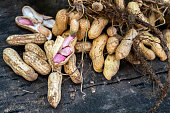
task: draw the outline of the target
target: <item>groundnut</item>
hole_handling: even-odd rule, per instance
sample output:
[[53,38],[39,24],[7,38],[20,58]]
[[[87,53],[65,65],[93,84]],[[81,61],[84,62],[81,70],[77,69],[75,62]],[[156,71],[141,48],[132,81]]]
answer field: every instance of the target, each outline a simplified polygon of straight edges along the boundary
[[70,33],[71,35],[75,35],[79,29],[79,21],[75,19],[72,19],[70,25]]
[[104,64],[104,68],[103,73],[105,77],[107,80],[111,80],[112,77],[118,72],[120,64],[120,60],[116,60],[115,55],[108,55],[105,60]]
[[75,46],[75,52],[79,53],[80,52],[90,52],[92,44],[90,44],[92,43],[88,41],[86,42],[77,42]]
[[83,19],[85,18],[81,19],[80,20],[79,29],[77,33],[77,40],[80,41],[86,36],[86,31],[87,33],[90,28],[90,21],[87,19]]
[[80,74],[79,70],[77,69],[76,62],[76,56],[74,53],[71,58],[69,60],[64,66],[64,69],[65,73],[69,74],[70,77],[73,82],[77,84],[82,82],[82,78],[83,79],[81,75]]
[[115,27],[111,26],[107,28],[107,35],[111,37],[112,37],[117,34],[117,29]]
[[119,43],[119,38],[118,40],[117,36],[112,36],[114,37],[109,37],[106,45],[107,52],[110,54],[113,54],[115,52],[117,47],[118,47]]
[[103,17],[98,17],[98,18],[94,20],[89,31],[88,32],[89,39],[94,39],[98,37],[102,32],[105,27],[108,23],[108,19],[107,19]]
[[50,65],[44,60],[36,54],[32,52],[28,51],[29,52],[24,52],[23,54],[23,58],[26,63],[32,67],[39,73],[42,75],[48,75],[50,73],[51,69]]
[[33,81],[37,79],[38,75],[39,74],[35,73],[34,69],[29,66],[23,61],[19,55],[14,49],[10,48],[7,48],[3,50],[3,58],[6,64],[11,67],[14,72],[18,75],[22,76],[24,78],[29,81]]
[[117,48],[116,51],[115,56],[116,54],[116,59],[122,59],[126,57],[126,55],[127,57],[131,49],[132,43],[133,45],[133,40],[138,34],[136,30],[134,29],[130,29],[121,42]]
[[102,70],[104,62],[104,60],[103,51],[106,44],[108,38],[106,34],[103,34],[101,35],[97,38],[93,40],[92,47],[90,51],[89,55],[91,58],[93,63],[93,67],[96,72],[102,72],[103,68]]
[[43,60],[47,60],[47,58],[45,52],[37,45],[33,43],[29,43],[25,45],[25,51],[30,51],[35,53],[40,56]]

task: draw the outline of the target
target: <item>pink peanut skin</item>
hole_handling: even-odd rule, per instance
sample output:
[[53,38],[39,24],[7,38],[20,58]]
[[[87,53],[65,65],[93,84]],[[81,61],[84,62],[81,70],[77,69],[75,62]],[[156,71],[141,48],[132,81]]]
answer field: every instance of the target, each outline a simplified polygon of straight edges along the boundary
[[72,47],[66,47],[62,49],[58,52],[62,55],[67,56],[68,56],[72,53],[71,48]]
[[63,48],[64,48],[68,46],[69,46],[70,42],[76,37],[74,36],[68,36],[70,37],[66,37],[63,43]]
[[18,21],[20,23],[24,25],[29,25],[33,26],[34,25],[33,22],[28,19],[19,18]]
[[56,54],[54,58],[53,59],[54,64],[55,63],[59,63],[65,60],[66,58],[66,57],[60,54]]

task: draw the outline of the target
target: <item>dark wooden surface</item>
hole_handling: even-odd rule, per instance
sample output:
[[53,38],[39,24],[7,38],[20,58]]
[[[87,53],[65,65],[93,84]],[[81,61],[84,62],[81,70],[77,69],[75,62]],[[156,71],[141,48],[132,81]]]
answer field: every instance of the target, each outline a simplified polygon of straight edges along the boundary
[[[155,94],[156,92],[156,88],[152,93],[152,85],[147,77],[144,77],[135,71],[131,65],[122,59],[120,69],[116,76],[111,79],[113,80],[108,81],[103,77],[102,73],[95,73],[90,65],[91,61],[87,54],[85,57],[84,71],[83,75],[84,79],[83,90],[86,94],[85,99],[82,99],[82,94],[80,91],[80,85],[75,85],[68,76],[63,76],[62,91],[62,97],[60,102],[57,108],[53,109],[49,104],[47,100],[47,83],[48,77],[39,75],[38,79],[33,82],[29,82],[21,77],[16,75],[5,63],[2,58],[2,53],[3,49],[11,46],[7,44],[5,40],[9,35],[19,34],[32,33],[28,31],[17,26],[14,21],[14,17],[21,15],[21,10],[24,5],[29,5],[34,8],[41,13],[54,16],[58,9],[64,8],[67,4],[63,4],[67,1],[61,0],[56,3],[52,3],[53,0],[43,0],[39,1],[33,0],[1,0],[0,3],[0,61],[1,62],[0,67],[0,112],[6,112],[10,113],[15,112],[32,112],[49,113],[53,112],[64,113],[143,113],[148,111],[155,103],[158,98]],[[157,58],[153,63],[153,67],[155,71],[163,80],[166,78],[167,71],[166,62],[160,62]],[[165,99],[156,112],[159,113],[170,113],[170,91],[168,92],[169,96]],[[12,47],[22,56],[24,46],[17,47]],[[79,63],[81,58],[81,54],[77,54],[77,63]],[[95,89],[94,93],[91,92]]]

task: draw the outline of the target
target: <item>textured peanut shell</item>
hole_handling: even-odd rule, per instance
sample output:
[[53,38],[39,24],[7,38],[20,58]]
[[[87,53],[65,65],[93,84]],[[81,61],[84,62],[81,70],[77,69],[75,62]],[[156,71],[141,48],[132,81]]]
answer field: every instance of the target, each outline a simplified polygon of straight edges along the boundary
[[78,11],[74,11],[68,14],[68,25],[70,25],[72,19],[74,19],[79,20],[81,16],[80,13],[76,12]]
[[79,71],[76,66],[76,56],[74,53],[70,58],[68,62],[64,65],[64,69],[65,73],[69,74],[72,81],[77,84],[82,82],[82,78],[83,80],[82,76],[81,76]]
[[77,42],[75,46],[75,51],[76,53],[85,52],[90,52],[92,46],[91,42],[87,41],[88,42]]
[[72,19],[70,25],[70,33],[71,35],[75,35],[79,29],[79,21],[75,19]]
[[35,73],[34,69],[29,66],[23,61],[19,55],[14,49],[10,48],[7,48],[3,50],[3,58],[6,64],[11,67],[14,72],[18,75],[22,76],[24,78],[29,81],[33,81],[37,79],[38,75],[39,74]]
[[58,72],[53,72],[49,75],[48,80],[48,97],[47,95],[48,101],[52,107],[56,108],[59,103],[61,99],[61,90],[62,78],[62,74]]
[[139,6],[137,2],[129,2],[127,6],[127,8],[128,12],[133,14],[134,15],[138,17],[145,22],[148,23],[148,21],[144,15],[141,11]]
[[72,53],[68,56],[67,57],[65,60],[59,63],[54,63],[54,65],[59,66],[66,64],[70,58],[75,52],[75,48],[74,47],[77,41],[77,37],[75,37],[71,42],[69,46],[71,47],[71,49]]
[[52,29],[52,33],[56,36],[61,35],[67,28],[68,19],[67,10],[65,9],[63,9],[59,11],[58,12],[56,15],[55,23]]
[[24,52],[23,54],[23,58],[26,63],[32,67],[39,73],[42,75],[48,75],[50,73],[51,69],[50,65],[44,60],[36,54],[32,52],[28,51],[29,52]]
[[143,43],[140,43],[139,46],[140,50],[143,54],[146,59],[149,60],[154,60],[156,56],[155,55],[155,54],[152,50],[147,48],[148,47],[145,47]]
[[102,72],[103,71],[102,67],[103,69],[104,60],[103,51],[106,44],[108,38],[106,34],[103,34],[101,35],[97,38],[93,40],[92,47],[90,51],[89,55],[91,58],[93,63],[93,67],[96,72]]
[[17,16],[15,19],[16,24],[21,27],[29,30],[33,32],[37,32],[36,28],[35,27],[35,26],[24,25],[18,22],[18,18],[21,18],[28,19],[33,22],[34,25],[38,23],[29,17],[25,16]]
[[29,34],[19,35],[15,35],[9,36],[6,40],[6,42],[10,45],[14,46],[25,45],[28,43],[35,43],[39,45],[45,43],[46,39],[47,40],[45,36],[45,35],[38,33],[34,33],[36,34]]
[[52,71],[57,72],[55,71],[61,70],[61,66],[58,66],[53,63],[53,57],[52,50],[54,43],[54,41],[52,40],[48,40],[50,41],[46,41],[44,45],[44,47],[48,61],[49,64],[51,65]]
[[106,47],[108,54],[113,54],[115,52],[117,47],[118,47],[119,43],[119,39],[115,36],[111,37],[109,37],[107,41]]
[[112,77],[118,72],[120,64],[120,60],[116,60],[115,55],[111,54],[113,55],[108,55],[105,60],[104,64],[104,68],[103,73],[105,77],[107,80],[111,80]]
[[25,51],[30,51],[35,53],[40,56],[43,60],[47,60],[47,58],[45,52],[37,45],[33,43],[29,43],[25,45]]
[[103,17],[98,17],[100,18],[95,19],[92,23],[90,30],[88,32],[89,39],[94,39],[98,37],[102,32],[105,27],[108,23],[108,19],[107,19]]
[[116,59],[119,59],[117,60],[125,58],[127,56],[128,56],[129,53],[131,49],[132,43],[133,45],[133,40],[138,34],[136,30],[134,29],[130,29],[121,42],[117,48],[116,51],[115,56],[116,54]]
[[117,34],[117,29],[115,27],[111,26],[107,28],[107,35],[111,37],[112,37]]
[[86,36],[86,31],[87,33],[90,28],[90,21],[87,19],[83,19],[85,18],[81,19],[80,18],[80,23],[78,32],[77,33],[77,40],[80,41]]
[[155,37],[151,34],[147,32],[145,34],[144,32],[141,36],[140,34],[140,37],[143,38],[142,43],[151,47],[152,51],[154,51],[155,55],[159,57],[161,61],[165,61],[167,58],[167,56],[165,52],[160,44],[160,39],[156,37]]

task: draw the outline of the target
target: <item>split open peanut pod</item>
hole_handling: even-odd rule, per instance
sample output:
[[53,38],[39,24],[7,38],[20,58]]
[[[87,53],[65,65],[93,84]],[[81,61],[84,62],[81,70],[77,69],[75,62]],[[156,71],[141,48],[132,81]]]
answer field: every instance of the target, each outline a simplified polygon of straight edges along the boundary
[[23,16],[17,16],[15,19],[16,24],[21,27],[29,30],[33,32],[38,32],[46,36],[46,37],[49,41],[52,37],[52,32],[50,30],[43,26],[39,23],[38,23],[29,17]]
[[77,39],[75,36],[71,36],[71,35],[69,36],[64,39],[63,37],[59,36],[57,38],[54,45],[53,46],[52,50],[53,52],[53,62],[55,66],[60,66],[66,64],[70,58],[74,53],[75,51],[74,47],[76,43]]
[[47,26],[45,27],[52,28],[54,26],[55,22],[55,20],[51,18],[54,18],[50,16],[47,16],[40,14],[34,10],[34,9],[29,6],[24,6],[22,9],[23,16],[25,16],[29,17],[35,21],[40,22],[38,23],[42,23],[42,25]]

